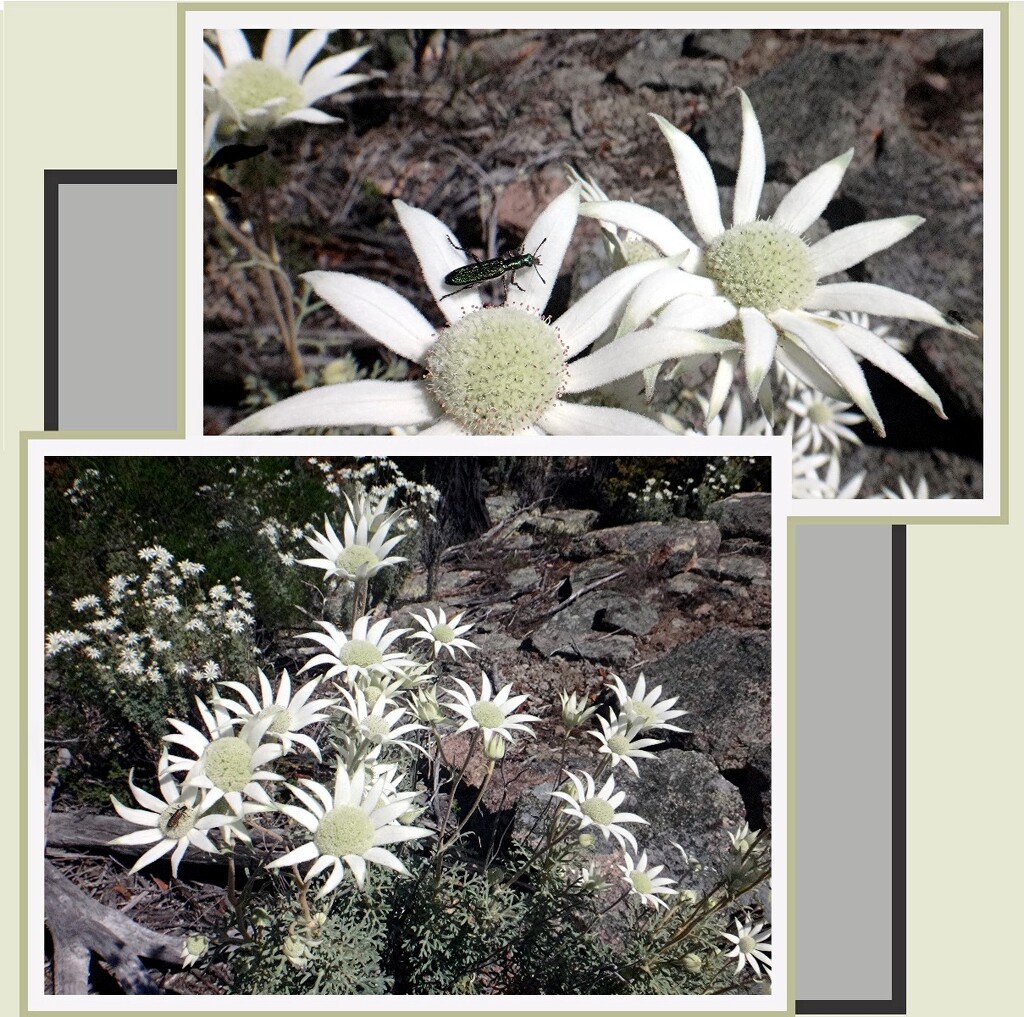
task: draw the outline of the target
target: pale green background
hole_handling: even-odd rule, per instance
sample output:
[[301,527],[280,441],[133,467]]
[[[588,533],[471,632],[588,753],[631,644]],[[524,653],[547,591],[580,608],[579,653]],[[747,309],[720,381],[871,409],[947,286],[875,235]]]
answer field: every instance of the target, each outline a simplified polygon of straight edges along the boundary
[[[1012,1012],[1020,998],[1006,971],[1018,939],[1013,879],[993,891],[990,861],[1012,851],[1021,830],[1018,788],[1001,786],[997,777],[1017,773],[1022,709],[1017,570],[1024,559],[1024,525],[1015,509],[1022,494],[1019,469],[1009,475],[1010,525],[911,526],[908,543],[908,689],[909,811],[908,1014],[915,1017]],[[42,242],[43,170],[49,168],[168,168],[177,164],[177,13],[172,3],[7,3],[3,16],[4,136],[4,396],[0,460],[7,497],[3,501],[4,640],[12,665],[22,630],[19,604],[18,431],[42,427]],[[6,878],[0,881],[0,982],[5,1012],[15,1009],[21,973],[19,903],[20,840],[11,829],[0,847]],[[1010,110],[1019,123],[1022,77],[1019,56],[1024,46],[1024,6],[1010,5]],[[1016,400],[1024,396],[1018,361],[1012,361],[1008,396],[1010,461],[1018,461],[1023,428]],[[1024,227],[1020,193],[1011,187],[1008,210],[1011,224],[1010,279],[1022,279],[1020,230]],[[16,721],[0,746],[0,767],[13,783],[22,766]],[[844,938],[841,902],[837,899],[833,933],[836,948],[857,964],[857,944]],[[1020,286],[1010,285],[1010,348],[1019,342]],[[1012,139],[1010,180],[1024,176],[1020,131]],[[13,699],[21,685],[12,673],[7,686]],[[856,886],[856,875],[839,880],[843,887]],[[857,837],[857,830],[835,831],[836,837]]]

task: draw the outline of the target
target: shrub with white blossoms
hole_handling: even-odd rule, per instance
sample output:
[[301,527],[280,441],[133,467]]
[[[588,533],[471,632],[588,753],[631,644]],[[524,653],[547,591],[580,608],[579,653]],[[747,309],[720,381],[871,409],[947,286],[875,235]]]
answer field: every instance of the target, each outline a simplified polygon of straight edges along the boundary
[[137,688],[162,684],[171,678],[202,687],[220,677],[224,667],[250,670],[255,655],[250,634],[254,623],[252,598],[234,578],[229,586],[219,582],[206,588],[200,580],[206,566],[186,560],[176,561],[167,549],[156,545],[138,550],[139,573],[111,575],[102,593],[83,595],[72,602],[72,609],[81,621],[76,627],[47,633],[45,653],[55,666],[63,666],[69,657],[112,696],[137,695]]
[[[185,966],[230,974],[225,991],[251,993],[708,993],[756,991],[770,971],[765,914],[753,892],[769,877],[768,837],[745,827],[733,835],[711,889],[699,893],[686,886],[695,861],[636,838],[647,822],[618,784],[623,769],[636,770],[687,712],[640,675],[632,687],[616,675],[607,684],[612,707],[600,711],[575,692],[562,694],[560,712],[473,663],[473,613],[425,609],[414,632],[367,606],[346,630],[327,622],[303,637],[311,644],[297,676],[270,677],[262,669],[207,685],[189,717],[172,715],[152,783],[133,773],[128,786],[138,808],[113,798],[116,813],[137,828],[112,842],[123,850],[139,850],[132,873],[169,857],[171,876],[186,876],[188,859],[197,852],[224,857],[227,902],[221,922],[190,929],[181,949]],[[499,844],[486,808],[489,790],[534,754],[529,745],[545,727],[560,743],[558,761],[549,765],[542,805],[534,825]],[[351,533],[365,540],[397,515],[382,502],[356,496],[347,502]],[[150,567],[173,569],[166,556],[151,548]],[[318,558],[294,566],[331,576]],[[611,910],[622,917],[613,927],[603,917]]]

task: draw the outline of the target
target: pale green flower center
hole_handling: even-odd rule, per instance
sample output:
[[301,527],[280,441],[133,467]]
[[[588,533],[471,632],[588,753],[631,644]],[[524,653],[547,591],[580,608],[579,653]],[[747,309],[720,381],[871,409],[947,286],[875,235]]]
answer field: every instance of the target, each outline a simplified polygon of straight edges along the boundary
[[215,739],[203,751],[203,768],[206,775],[217,788],[225,792],[240,792],[252,780],[252,751],[248,743],[239,737],[230,736]]
[[607,801],[599,797],[589,799],[582,804],[580,810],[583,814],[598,825],[607,826],[613,823],[614,817],[614,810]]
[[437,624],[431,631],[432,636],[437,642],[444,643],[451,643],[455,638],[455,633],[451,626],[444,624]]
[[193,828],[196,818],[196,811],[187,804],[179,802],[164,810],[158,821],[159,827],[164,836],[170,839],[178,839],[187,835]]
[[767,315],[781,308],[793,310],[800,307],[813,291],[817,279],[807,245],[797,235],[770,222],[755,221],[728,230],[709,244],[705,252],[705,267],[708,275],[717,282],[723,294],[736,306],[754,308]]
[[338,660],[343,664],[364,668],[368,668],[383,661],[383,655],[376,645],[366,640],[351,639],[342,645],[338,654]]
[[505,720],[505,716],[500,707],[489,701],[483,701],[474,705],[471,710],[472,716],[482,728],[489,729],[501,728]]
[[364,691],[364,697],[368,710],[372,711],[374,707],[383,694],[383,690],[377,686],[369,686]]
[[609,749],[614,755],[625,756],[630,756],[631,742],[627,737],[618,733],[607,740],[607,745]]
[[388,723],[383,717],[372,715],[365,720],[362,726],[362,730],[364,735],[368,740],[378,744],[388,739],[390,735],[391,729]]
[[275,119],[306,105],[302,87],[282,69],[259,60],[248,60],[226,69],[218,88],[219,93],[230,102],[239,115],[243,116],[251,110],[261,109],[268,103],[273,103],[272,110]]
[[566,382],[566,351],[556,330],[537,314],[512,307],[488,307],[469,313],[442,331],[427,353],[428,387],[439,404],[465,431],[474,434],[516,434],[534,426],[563,392]]
[[813,423],[819,425],[827,425],[831,423],[833,419],[833,414],[831,408],[822,402],[818,402],[810,405],[807,411],[808,419]]
[[268,730],[268,733],[279,734],[285,734],[291,730],[292,717],[288,710],[278,704],[273,704],[264,708],[257,714],[255,719],[258,720],[271,716],[275,717]]
[[654,707],[643,702],[633,700],[630,704],[631,711],[636,718],[641,719],[646,726],[658,720],[657,713]]
[[755,939],[750,936],[740,936],[737,945],[740,951],[744,954],[749,954],[756,950],[758,945]]
[[363,855],[372,847],[375,831],[375,826],[370,816],[357,806],[343,805],[334,808],[328,812],[320,822],[314,841],[321,854],[341,858],[347,855]]
[[643,871],[635,871],[630,874],[630,879],[637,892],[641,894],[647,894],[651,892],[653,888],[652,880]]
[[336,558],[335,565],[338,570],[349,575],[356,576],[362,571],[367,571],[379,563],[379,557],[366,545],[354,545],[343,550]]

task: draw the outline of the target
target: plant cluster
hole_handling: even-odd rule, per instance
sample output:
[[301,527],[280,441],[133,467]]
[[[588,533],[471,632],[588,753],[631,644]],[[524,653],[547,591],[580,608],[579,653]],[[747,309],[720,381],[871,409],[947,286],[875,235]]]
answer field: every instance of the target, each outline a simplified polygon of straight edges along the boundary
[[[71,747],[83,764],[68,781],[79,800],[107,799],[105,790],[125,777],[119,760],[152,759],[168,713],[187,712],[192,696],[216,679],[252,676],[267,630],[290,626],[306,612],[328,610],[337,603],[338,579],[320,590],[305,581],[292,566],[308,550],[307,537],[316,531],[308,519],[335,513],[348,494],[363,490],[409,509],[396,523],[413,548],[437,498],[436,490],[406,478],[391,460],[380,457],[337,464],[321,459],[292,460],[273,457],[86,457],[74,460],[50,460],[46,515],[48,735]],[[394,568],[373,579],[378,600],[392,597],[405,573]]]
[[[696,427],[703,433],[788,433],[793,437],[795,487],[800,497],[855,497],[864,476],[842,479],[840,455],[859,439],[852,428],[868,421],[881,438],[886,434],[862,365],[885,372],[945,417],[939,396],[905,356],[905,344],[870,325],[865,314],[920,322],[975,339],[968,329],[923,300],[885,286],[833,278],[900,241],[924,222],[914,214],[849,225],[813,243],[805,238],[840,188],[854,151],[839,154],[796,183],[768,219],[759,218],[767,158],[758,119],[747,96],[739,90],[742,135],[731,216],[725,217],[711,165],[690,136],[657,114],[651,114],[673,157],[696,238],[660,212],[621,196],[609,196],[589,177],[569,169],[569,186],[543,209],[516,252],[478,260],[461,249],[449,224],[397,198],[392,204],[436,307],[437,324],[386,284],[350,272],[306,271],[296,288],[276,248],[270,218],[248,231],[232,222],[222,196],[209,195],[221,237],[255,268],[274,310],[299,393],[267,404],[233,425],[235,433],[380,428],[419,434],[669,434]],[[236,148],[296,119],[322,124],[333,119],[311,106],[319,99],[367,81],[373,75],[346,73],[370,48],[350,49],[311,64],[329,37],[311,30],[290,49],[290,32],[268,31],[259,59],[240,30],[218,30],[204,43],[209,150]],[[385,371],[370,377],[354,364],[311,372],[304,367],[298,338],[315,296],[380,344]],[[560,315],[544,316],[581,215],[599,222],[609,258],[606,275]],[[673,413],[654,413],[649,406],[659,377],[669,382],[701,366],[713,366],[707,392],[679,391]],[[483,288],[499,279],[505,283],[504,299],[487,304]]]
[[[616,786],[621,767],[636,771],[686,712],[640,676],[632,689],[612,675],[606,706],[565,691],[558,708],[564,733],[539,811],[497,837],[486,793],[543,722],[527,695],[471,666],[473,622],[443,609],[413,613],[414,631],[373,610],[371,578],[396,566],[404,537],[395,536],[403,511],[356,493],[340,523],[306,538],[319,556],[294,563],[345,584],[353,619],[345,628],[325,620],[302,637],[310,645],[295,681],[285,670],[274,683],[259,669],[254,684],[222,677],[203,689],[188,720],[171,714],[156,770],[156,795],[129,777],[134,806],[113,797],[115,811],[138,828],[113,842],[145,848],[132,872],[169,856],[174,877],[189,848],[223,857],[227,868],[225,917],[217,927],[192,929],[182,944],[182,963],[228,973],[224,991],[252,993],[728,993],[761,991],[771,965],[764,901],[756,892],[770,874],[770,837],[743,827],[732,835],[707,889],[690,889],[686,877],[700,865],[681,850],[672,863],[654,864],[662,848],[638,844],[635,833],[647,823]],[[582,753],[593,766],[569,766]],[[616,856],[598,850],[614,843]]]

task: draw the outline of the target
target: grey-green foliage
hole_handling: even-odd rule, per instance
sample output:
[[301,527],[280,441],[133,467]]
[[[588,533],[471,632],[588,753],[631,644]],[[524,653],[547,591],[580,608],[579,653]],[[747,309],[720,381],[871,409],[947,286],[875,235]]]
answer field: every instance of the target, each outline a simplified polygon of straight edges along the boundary
[[[233,977],[227,991],[238,994],[369,994],[376,995],[392,992],[392,979],[382,970],[381,953],[386,941],[386,912],[377,907],[373,894],[361,894],[350,884],[333,896],[322,925],[307,923],[298,906],[286,904],[287,896],[270,896],[254,909],[252,937],[247,943],[230,948],[230,965]],[[308,952],[299,965],[286,957],[286,941],[290,938],[305,943]]]

